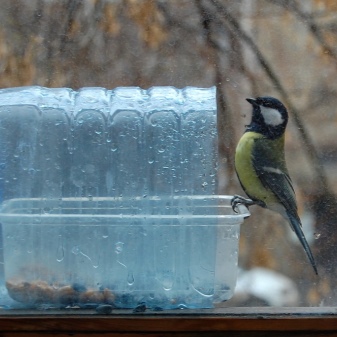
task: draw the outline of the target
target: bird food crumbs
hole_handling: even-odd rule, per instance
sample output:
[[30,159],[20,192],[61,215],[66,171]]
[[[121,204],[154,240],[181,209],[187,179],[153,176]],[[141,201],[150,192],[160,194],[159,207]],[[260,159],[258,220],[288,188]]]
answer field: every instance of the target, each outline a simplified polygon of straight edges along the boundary
[[134,313],[138,313],[145,312],[147,308],[146,305],[146,303],[144,302],[139,303],[136,307],[135,307],[133,311]]
[[113,306],[108,304],[104,304],[97,306],[95,310],[97,313],[102,314],[110,314],[112,312],[113,308]]
[[44,303],[63,305],[83,304],[83,305],[96,303],[97,304],[104,304],[113,305],[115,300],[115,296],[109,288],[99,289],[87,288],[78,284],[70,285],[48,284],[47,282],[39,280],[29,282],[18,280],[6,281],[6,287],[11,298],[19,302],[27,304],[46,304]]

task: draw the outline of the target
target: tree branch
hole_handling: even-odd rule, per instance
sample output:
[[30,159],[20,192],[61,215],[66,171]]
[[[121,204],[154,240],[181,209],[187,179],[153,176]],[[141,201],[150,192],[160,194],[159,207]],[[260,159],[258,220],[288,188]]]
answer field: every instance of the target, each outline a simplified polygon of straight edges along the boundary
[[271,0],[267,0],[271,3],[281,7],[296,16],[304,22],[313,36],[320,45],[324,52],[336,61],[337,61],[337,55],[333,48],[329,46],[322,33],[320,27],[316,23],[312,15],[308,14],[304,12],[300,9],[295,1],[287,1]]
[[210,54],[210,60],[213,66],[215,73],[215,79],[217,90],[218,120],[219,142],[219,150],[220,160],[227,158],[225,162],[229,178],[234,175],[234,154],[235,144],[233,135],[234,133],[234,128],[230,106],[227,101],[224,85],[225,81],[220,62],[220,57],[218,52],[221,48],[213,36],[212,25],[212,17],[207,9],[206,9],[201,0],[197,0],[196,5],[200,14],[202,26]]

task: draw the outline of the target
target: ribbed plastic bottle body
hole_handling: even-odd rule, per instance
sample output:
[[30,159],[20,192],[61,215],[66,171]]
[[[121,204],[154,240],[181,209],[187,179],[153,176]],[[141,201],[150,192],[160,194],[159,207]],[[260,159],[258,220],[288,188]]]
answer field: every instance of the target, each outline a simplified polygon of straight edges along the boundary
[[38,87],[26,87],[0,90],[0,186],[2,199],[41,197],[49,198],[72,197],[117,197],[191,195],[202,194],[211,195],[216,193],[217,134],[216,121],[215,88],[203,89],[189,87],[182,89],[170,87],[155,87],[148,90],[143,90],[135,87],[110,90],[99,88],[85,88],[75,91],[66,88],[60,89],[50,89]]

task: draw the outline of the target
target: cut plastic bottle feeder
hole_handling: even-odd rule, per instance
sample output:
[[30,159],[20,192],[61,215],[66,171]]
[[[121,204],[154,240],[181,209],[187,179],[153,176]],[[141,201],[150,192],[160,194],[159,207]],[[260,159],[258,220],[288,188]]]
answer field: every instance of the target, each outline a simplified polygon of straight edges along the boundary
[[99,88],[85,88],[75,91],[66,88],[50,89],[39,87],[24,87],[0,90],[0,220],[2,227],[5,284],[10,300],[10,307],[64,307],[79,306],[84,308],[102,304],[110,304],[118,308],[135,308],[141,303],[152,309],[197,308],[211,308],[215,303],[228,300],[233,294],[236,281],[240,225],[250,212],[243,206],[235,214],[230,205],[231,196],[217,196],[217,127],[215,89],[159,87],[143,90],[135,87],[110,90]]

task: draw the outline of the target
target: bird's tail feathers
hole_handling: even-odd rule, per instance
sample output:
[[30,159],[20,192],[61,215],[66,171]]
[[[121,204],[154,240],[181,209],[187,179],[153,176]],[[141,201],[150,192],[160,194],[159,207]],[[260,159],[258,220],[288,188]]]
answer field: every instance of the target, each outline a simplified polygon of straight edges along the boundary
[[317,276],[318,274],[317,267],[315,261],[308,243],[304,235],[301,222],[298,216],[295,216],[289,212],[287,212],[287,215],[290,222],[291,226],[299,240],[303,247],[314,270],[316,274]]

